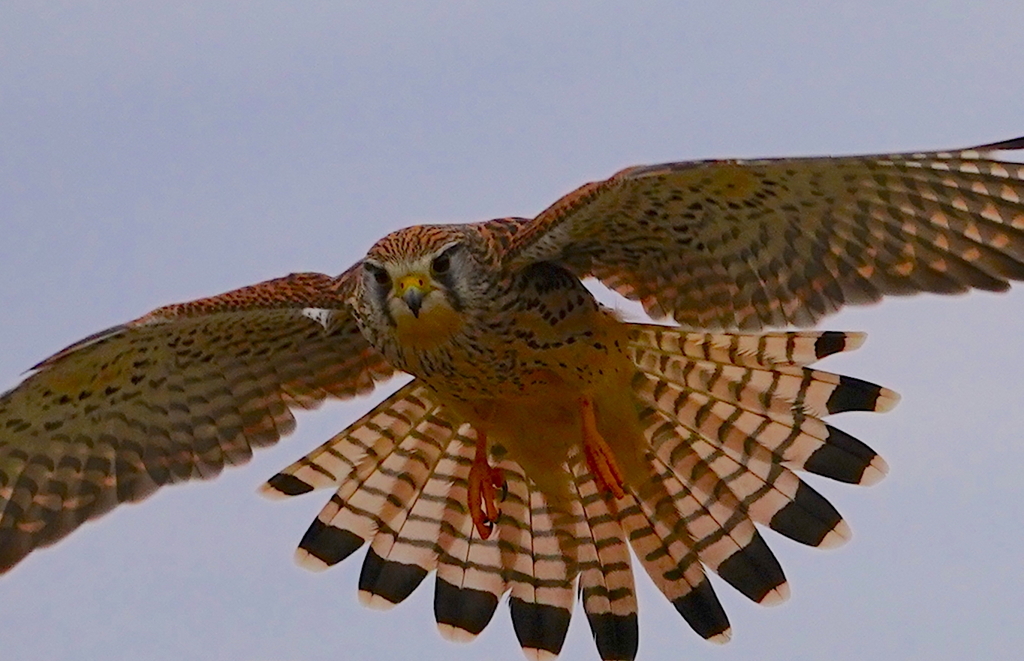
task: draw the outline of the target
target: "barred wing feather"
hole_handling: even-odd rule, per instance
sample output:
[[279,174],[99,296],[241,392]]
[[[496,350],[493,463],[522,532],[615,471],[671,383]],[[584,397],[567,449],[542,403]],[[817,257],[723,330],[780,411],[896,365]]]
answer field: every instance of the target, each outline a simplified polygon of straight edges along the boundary
[[35,548],[53,543],[84,523],[122,502],[139,501],[164,484],[214,477],[227,465],[245,463],[256,448],[272,444],[295,427],[291,408],[314,408],[327,397],[347,397],[366,392],[393,370],[365,341],[348,311],[348,279],[304,272],[205,299],[161,308],[139,319],[86,338],[38,364],[22,384],[0,396],[0,573],[9,569]]
[[808,326],[845,305],[872,302],[884,296],[918,292],[955,293],[970,289],[1005,290],[1010,280],[1024,280],[1024,164],[999,160],[1007,151],[1024,149],[1024,137],[963,150],[863,156],[679,162],[628,168],[603,181],[586,184],[557,201],[525,226],[510,242],[504,257],[509,269],[540,261],[557,261],[582,276],[593,276],[626,297],[640,301],[653,317],[670,316],[684,326],[697,329],[736,328],[750,330],[791,325]]

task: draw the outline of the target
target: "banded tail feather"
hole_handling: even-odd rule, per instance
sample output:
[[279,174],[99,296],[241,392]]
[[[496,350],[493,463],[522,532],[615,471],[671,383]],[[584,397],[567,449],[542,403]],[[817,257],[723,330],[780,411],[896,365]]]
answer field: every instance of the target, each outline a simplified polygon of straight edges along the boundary
[[468,477],[474,454],[475,433],[467,427],[449,445],[447,453],[452,458],[450,471],[442,476],[449,486],[445,498],[445,506],[441,513],[438,542],[440,548],[435,583],[435,617],[440,633],[447,639],[458,642],[466,642],[476,637],[490,621],[507,586],[501,571],[501,553],[496,535],[483,541],[476,532],[468,511]]
[[[651,404],[685,425],[702,427],[699,432],[741,460],[759,447],[775,456],[771,461],[846,482],[871,484],[881,479],[888,469],[883,459],[863,443],[821,421],[823,415],[852,410],[886,412],[900,400],[895,392],[861,380],[795,365],[813,358],[810,349],[819,343],[810,336],[828,337],[827,354],[859,348],[864,336],[856,335],[853,342],[846,342],[836,332],[799,332],[762,335],[689,333],[672,329],[642,327],[632,345],[634,360],[642,372],[635,377],[634,387]],[[689,358],[666,353],[674,346],[685,347]],[[798,363],[771,364],[776,358],[792,358]],[[725,363],[732,356],[749,367]]]
[[351,425],[311,452],[280,471],[261,486],[261,494],[271,498],[299,495],[319,488],[335,487],[345,482],[358,466],[372,460],[408,434],[414,425],[426,415],[433,402],[427,389],[414,381],[397,391]]
[[417,437],[420,446],[411,452],[423,466],[408,478],[408,497],[405,504],[388,523],[380,528],[374,537],[364,563],[359,583],[360,599],[363,604],[375,608],[386,609],[404,600],[437,565],[440,548],[437,543],[448,486],[446,476],[452,474],[454,466],[453,456],[446,454],[446,447],[454,432],[452,425],[441,420],[435,420],[430,422],[434,433],[423,433]]
[[550,505],[542,492],[516,466],[514,471],[505,470],[507,490],[498,524],[505,573],[509,587],[509,602],[514,630],[526,656],[535,660],[554,658],[560,651],[566,637],[575,599],[574,589],[578,572],[576,529],[584,517],[578,502],[571,502],[569,512]]
[[629,546],[614,506],[602,492],[582,460],[578,456],[572,464],[575,491],[583,514],[579,521],[577,557],[580,569],[578,591],[599,654],[603,661],[633,659],[636,655],[639,643],[637,600],[632,570]]
[[788,598],[788,586],[780,565],[764,543],[754,524],[723,480],[718,479],[708,463],[699,459],[686,467],[680,462],[668,464],[656,452],[650,454],[651,481],[639,503],[649,518],[671,526],[670,533],[683,536],[691,552],[703,565],[719,574],[727,582],[756,603],[773,604]]
[[[453,435],[454,427],[435,414],[442,408],[435,402],[415,395],[415,388],[409,388],[397,405],[386,410],[391,418],[390,436],[382,428],[373,429],[391,442],[372,444],[352,467],[352,472],[331,497],[307,532],[297,552],[298,561],[315,569],[324,569],[342,560],[396,518],[407,514],[409,500],[422,491],[424,483],[434,471],[432,459]],[[325,454],[333,459],[352,455],[336,449],[337,445],[356,444],[360,442],[351,438],[338,441]],[[371,423],[352,432],[368,429]]]
[[653,324],[631,323],[633,345],[669,354],[730,365],[771,368],[782,366],[805,366],[833,354],[858,349],[866,339],[866,334],[857,332],[819,331],[798,331],[755,334],[749,333],[713,333],[681,330],[675,327]]
[[550,501],[529,476],[497,446],[491,456],[505,478],[494,536],[481,540],[466,508],[468,477],[473,458],[476,431],[456,418],[427,387],[414,380],[343,432],[270,479],[263,489],[270,495],[295,495],[329,485],[336,490],[300,543],[298,554],[307,566],[325,569],[369,542],[358,584],[363,604],[385,609],[406,599],[433,570],[435,617],[443,637],[456,641],[471,641],[491,620],[502,598],[507,595],[513,627],[528,658],[551,659],[561,651],[576,598],[580,599],[602,660],[635,659],[639,644],[634,557],[694,631],[712,642],[726,642],[731,635],[729,620],[707,576],[708,568],[754,602],[773,605],[789,596],[785,574],[757,527],[762,525],[807,546],[832,547],[849,538],[849,528],[831,504],[795,474],[801,469],[850,483],[871,484],[885,475],[885,462],[865,444],[823,422],[824,415],[851,410],[886,411],[898,401],[897,394],[873,384],[807,367],[820,358],[859,347],[864,336],[833,332],[799,332],[758,335],[689,332],[651,325],[633,325],[629,348],[638,370],[633,380],[633,395],[644,435],[642,452],[648,475],[619,501],[601,491],[581,452],[574,450],[560,469],[567,482],[568,502]]
[[777,365],[773,367],[749,367],[665,353],[653,348],[634,344],[632,348],[633,359],[643,371],[657,374],[680,386],[705,392],[714,397],[730,401],[755,411],[765,413],[786,413],[796,410],[816,416],[820,416],[849,411],[875,411],[886,410],[895,404],[894,393],[869,382],[799,366]]
[[629,540],[634,553],[660,591],[665,595],[684,619],[699,635],[713,642],[725,642],[731,637],[731,629],[726,615],[706,576],[704,568],[693,549],[693,541],[685,530],[677,532],[678,525],[671,525],[650,516],[652,509],[643,507],[634,495],[630,495],[616,503],[617,516]]

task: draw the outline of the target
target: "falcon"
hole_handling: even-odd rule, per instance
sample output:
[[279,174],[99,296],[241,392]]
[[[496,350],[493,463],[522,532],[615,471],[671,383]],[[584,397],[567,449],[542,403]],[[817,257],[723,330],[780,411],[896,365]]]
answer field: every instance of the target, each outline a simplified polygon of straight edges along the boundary
[[[367,545],[359,581],[360,599],[373,608],[397,605],[433,571],[435,618],[444,637],[464,642],[481,633],[506,593],[514,629],[527,657],[548,659],[559,653],[578,598],[602,659],[634,659],[639,643],[634,566],[639,563],[697,635],[719,643],[730,638],[730,623],[706,575],[710,570],[752,601],[773,605],[789,595],[783,570],[760,534],[766,527],[801,544],[833,548],[848,539],[850,529],[832,505],[798,476],[800,470],[852,484],[874,484],[888,471],[885,462],[865,444],[822,420],[840,411],[885,411],[899,400],[888,388],[808,367],[821,358],[860,346],[863,334],[801,330],[842,307],[915,292],[1001,291],[1024,276],[1024,165],[1003,160],[1002,152],[1024,148],[1020,138],[958,151],[843,157],[695,161],[633,167],[573,191],[534,218],[505,218],[472,224],[410,227],[387,235],[339,277],[301,272],[212,297],[168,306],[86,338],[36,365],[22,383],[0,397],[0,572],[122,502],[139,501],[164,484],[212,477],[293,430],[293,410],[366,393],[398,371],[413,378],[361,419],[271,478],[262,489],[271,496],[296,496],[321,487],[334,491],[297,546],[298,561],[313,570],[332,566]],[[581,280],[592,277],[672,324],[628,323],[598,303]]]

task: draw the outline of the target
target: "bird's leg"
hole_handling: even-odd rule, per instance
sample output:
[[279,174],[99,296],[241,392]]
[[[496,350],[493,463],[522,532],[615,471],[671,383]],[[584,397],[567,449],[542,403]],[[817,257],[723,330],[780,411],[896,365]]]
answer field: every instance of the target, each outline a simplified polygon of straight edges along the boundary
[[596,480],[599,490],[609,492],[617,499],[625,497],[625,482],[621,471],[617,464],[612,450],[600,434],[597,428],[593,402],[589,397],[584,397],[579,400],[582,421],[583,449],[589,467]]
[[471,517],[475,527],[483,540],[488,538],[498,517],[498,512],[495,503],[497,493],[496,489],[503,486],[504,482],[501,471],[491,466],[487,459],[487,438],[484,432],[477,428],[476,437],[475,456],[470,470],[468,484],[468,504]]

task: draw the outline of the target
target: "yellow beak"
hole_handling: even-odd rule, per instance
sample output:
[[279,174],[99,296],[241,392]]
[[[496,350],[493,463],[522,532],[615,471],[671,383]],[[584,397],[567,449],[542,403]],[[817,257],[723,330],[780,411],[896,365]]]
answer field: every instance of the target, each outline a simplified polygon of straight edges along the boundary
[[415,317],[418,318],[424,297],[434,289],[428,277],[421,274],[414,273],[398,279],[395,284],[396,293],[401,297]]

